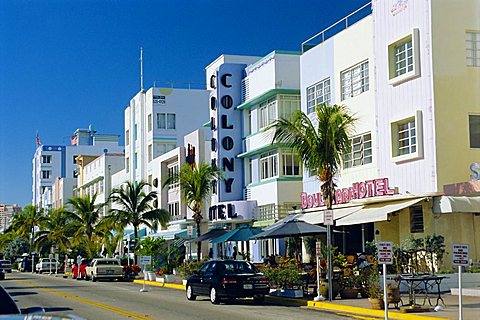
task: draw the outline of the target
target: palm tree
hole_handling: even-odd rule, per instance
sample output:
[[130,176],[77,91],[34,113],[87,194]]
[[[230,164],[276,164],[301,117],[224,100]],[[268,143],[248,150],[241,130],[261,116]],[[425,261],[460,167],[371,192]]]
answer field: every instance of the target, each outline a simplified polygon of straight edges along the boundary
[[97,194],[95,194],[91,197],[88,195],[81,197],[74,197],[68,200],[68,204],[72,207],[72,211],[69,214],[76,229],[74,236],[75,238],[75,243],[85,245],[86,252],[91,259],[98,253],[98,243],[96,243],[97,237],[101,237],[102,233],[96,229],[103,211],[102,209],[105,204],[95,204]]
[[[145,225],[152,229],[157,229],[159,222],[164,228],[170,219],[170,214],[167,210],[154,208],[151,203],[158,198],[155,191],[151,191],[147,194],[142,190],[150,184],[142,181],[138,183],[126,182],[121,187],[113,189],[109,200],[120,209],[111,209],[109,215],[104,219],[109,223],[116,223],[119,227],[124,228],[128,225],[132,225],[134,229],[134,238],[136,245],[138,242],[138,229],[140,225]],[[135,253],[135,246],[133,252],[136,265],[137,259]]]
[[[331,211],[335,193],[335,187],[334,178],[342,164],[342,159],[351,149],[351,144],[349,136],[353,133],[354,126],[357,120],[354,116],[350,114],[347,106],[322,104],[315,106],[315,120],[312,121],[305,113],[299,111],[294,114],[291,120],[285,119],[277,120],[275,124],[275,132],[272,143],[276,142],[288,144],[302,159],[304,166],[322,182],[321,189],[322,194],[326,202],[327,209]],[[329,262],[329,274],[331,271],[330,240],[328,240]],[[328,226],[328,239],[330,238],[330,226]],[[331,281],[331,273],[328,280]],[[331,288],[331,282],[328,287]]]
[[[163,182],[163,187],[178,181],[181,192],[181,197],[187,205],[189,209],[193,211],[193,219],[196,224],[196,229],[197,237],[200,236],[200,226],[203,219],[202,210],[205,201],[210,197],[212,189],[212,181],[222,177],[222,173],[218,168],[205,163],[201,163],[197,166],[196,164],[192,166],[187,163],[182,166],[178,174],[171,176]],[[200,260],[201,242],[197,242],[197,260]]]
[[71,239],[75,233],[76,227],[70,214],[63,208],[59,208],[50,211],[46,216],[44,221],[42,223],[40,230],[37,234],[37,245],[40,246],[44,244],[48,244],[53,243],[62,251],[66,251],[70,248],[71,244]]
[[35,234],[35,228],[41,225],[45,219],[43,211],[37,207],[32,205],[27,205],[24,210],[14,215],[12,223],[12,229],[17,231],[21,236],[30,239],[30,253],[33,251]]

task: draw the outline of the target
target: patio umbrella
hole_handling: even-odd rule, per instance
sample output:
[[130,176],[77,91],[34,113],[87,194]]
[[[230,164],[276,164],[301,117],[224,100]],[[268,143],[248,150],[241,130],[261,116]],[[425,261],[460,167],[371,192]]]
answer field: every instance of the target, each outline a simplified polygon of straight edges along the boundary
[[262,232],[263,230],[259,228],[255,228],[247,225],[242,225],[238,227],[219,237],[212,240],[212,243],[220,243],[230,241],[246,241],[250,240],[251,237]]
[[227,230],[221,229],[211,229],[211,230],[204,234],[196,238],[190,240],[187,242],[194,242],[205,241],[209,241],[227,233]]
[[310,224],[303,221],[294,219],[286,222],[276,227],[253,236],[251,239],[257,239],[280,238],[298,236],[314,235],[321,233],[326,233],[327,229],[323,227],[315,225]]

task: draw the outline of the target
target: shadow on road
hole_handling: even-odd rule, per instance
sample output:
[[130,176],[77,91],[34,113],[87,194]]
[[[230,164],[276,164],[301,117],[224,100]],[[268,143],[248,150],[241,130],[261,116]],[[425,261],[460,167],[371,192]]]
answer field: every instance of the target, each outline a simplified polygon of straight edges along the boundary
[[21,296],[30,295],[34,295],[38,294],[37,292],[27,291],[17,291],[15,292],[9,292],[10,296],[14,297],[15,296]]
[[56,312],[69,311],[73,311],[73,309],[68,307],[45,307],[44,309],[46,313],[51,312]]

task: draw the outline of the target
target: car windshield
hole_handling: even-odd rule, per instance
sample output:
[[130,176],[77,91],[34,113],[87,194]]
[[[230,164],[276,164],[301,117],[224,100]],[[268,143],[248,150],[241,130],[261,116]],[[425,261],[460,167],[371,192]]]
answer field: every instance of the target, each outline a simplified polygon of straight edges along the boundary
[[255,273],[259,272],[258,269],[246,262],[238,261],[226,261],[218,264],[218,269],[225,273]]

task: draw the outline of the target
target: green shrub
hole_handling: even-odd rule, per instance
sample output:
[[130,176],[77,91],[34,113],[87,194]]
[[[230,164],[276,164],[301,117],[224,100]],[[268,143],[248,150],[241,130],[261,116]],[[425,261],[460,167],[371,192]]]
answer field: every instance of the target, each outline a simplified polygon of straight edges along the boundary
[[182,279],[187,279],[195,272],[193,271],[198,271],[205,261],[199,261],[193,260],[195,261],[185,261],[181,264],[176,267],[176,271],[184,278]]

